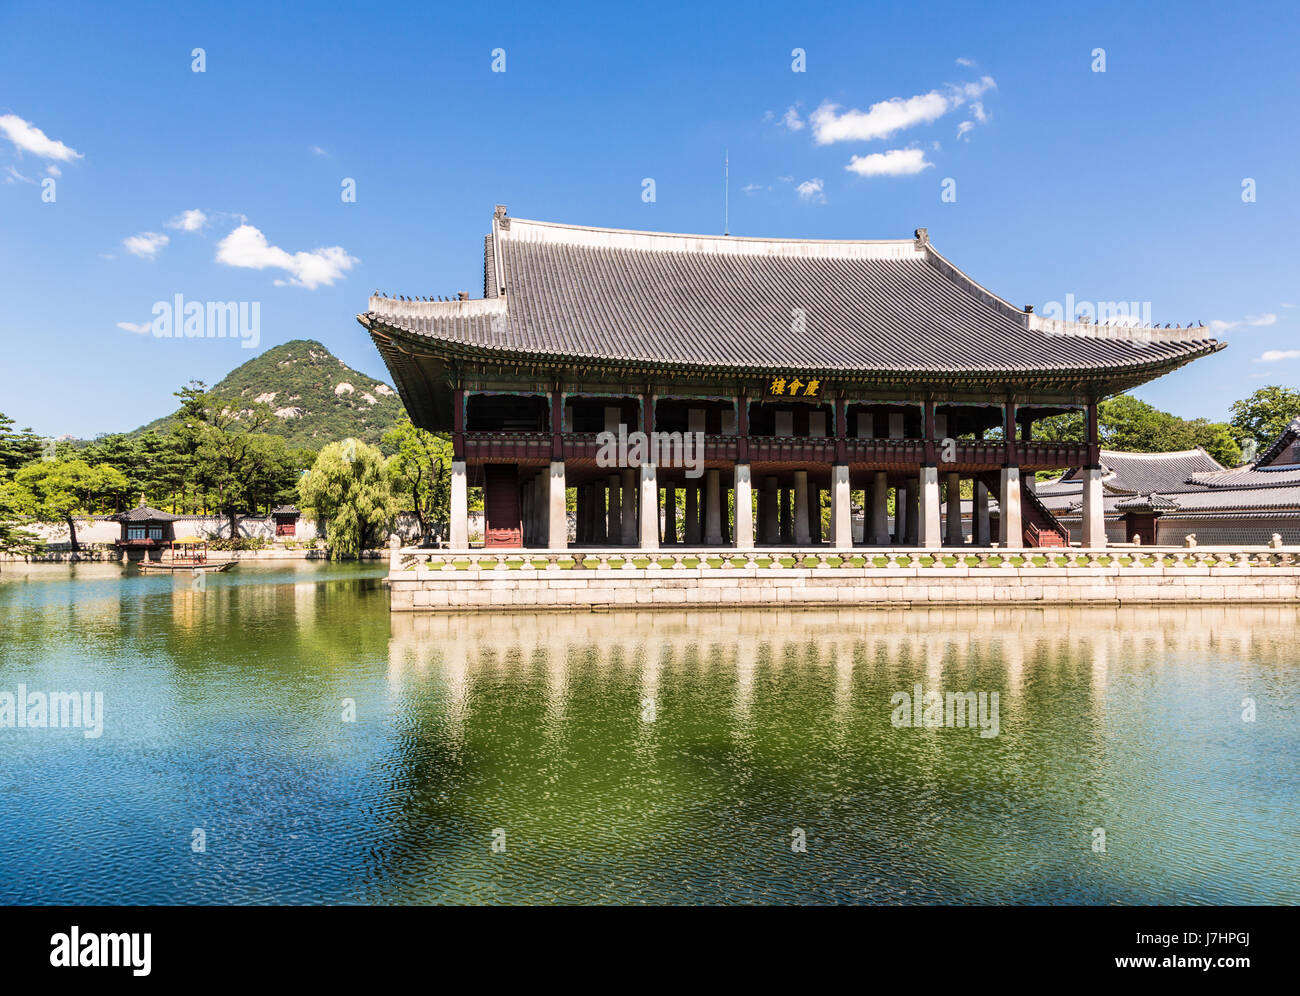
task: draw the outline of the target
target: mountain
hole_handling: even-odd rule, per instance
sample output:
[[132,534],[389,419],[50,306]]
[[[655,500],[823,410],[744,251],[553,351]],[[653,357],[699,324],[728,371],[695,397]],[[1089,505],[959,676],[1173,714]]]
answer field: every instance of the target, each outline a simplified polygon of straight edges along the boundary
[[[393,388],[347,366],[317,340],[294,340],[272,348],[234,369],[211,390],[218,396],[270,404],[277,417],[265,431],[283,436],[291,446],[319,449],[328,443],[350,436],[375,445],[405,410]],[[156,429],[166,429],[175,417],[174,413],[136,429],[132,436]]]

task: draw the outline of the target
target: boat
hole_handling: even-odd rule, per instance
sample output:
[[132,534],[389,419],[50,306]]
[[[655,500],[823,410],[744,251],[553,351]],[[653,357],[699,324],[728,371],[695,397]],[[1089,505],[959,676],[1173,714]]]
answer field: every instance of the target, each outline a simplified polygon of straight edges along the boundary
[[213,560],[208,557],[207,541],[194,536],[189,536],[171,540],[171,556],[169,560],[152,561],[144,560],[137,565],[142,572],[191,572],[195,571],[214,572],[226,571],[237,563],[236,559]]

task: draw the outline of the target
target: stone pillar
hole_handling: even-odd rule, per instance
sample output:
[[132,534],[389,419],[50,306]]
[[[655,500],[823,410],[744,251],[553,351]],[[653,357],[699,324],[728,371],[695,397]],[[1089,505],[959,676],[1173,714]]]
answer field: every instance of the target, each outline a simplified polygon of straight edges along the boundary
[[636,485],[636,470],[632,468],[626,468],[620,471],[621,481],[621,505],[620,514],[621,540],[624,545],[631,547],[637,544]]
[[879,546],[887,546],[890,540],[888,528],[888,474],[884,471],[876,471],[873,476],[873,484],[872,519],[869,525],[871,542]]
[[809,500],[808,475],[806,470],[796,470],[794,474],[793,540],[796,546],[805,547],[811,545],[811,532],[809,526]]
[[606,484],[602,481],[596,481],[590,485],[591,523],[589,542],[598,545],[604,545],[606,541],[607,518],[608,514],[605,494]]
[[547,545],[550,550],[566,550],[568,545],[566,486],[565,463],[561,460],[551,462],[549,477],[548,538]]
[[1107,544],[1107,537],[1105,528],[1102,483],[1102,471],[1100,466],[1086,468],[1083,484],[1083,526],[1082,545],[1089,549],[1104,548]]
[[457,550],[469,549],[469,540],[468,491],[466,465],[464,461],[456,461],[451,464],[449,543],[450,548]]
[[764,482],[762,508],[761,541],[766,544],[774,544],[778,542],[780,533],[779,526],[777,489],[777,477],[767,477]]
[[619,545],[622,541],[622,529],[621,520],[622,508],[620,476],[616,474],[610,474],[607,479],[607,496],[608,500],[606,542],[610,545]]
[[754,531],[751,487],[751,472],[749,463],[737,463],[735,469],[735,547],[739,549],[749,549],[754,547],[753,529]]
[[918,527],[918,545],[925,548],[939,548],[941,544],[939,486],[937,466],[924,466],[920,469],[918,495],[919,502]]
[[699,490],[694,484],[687,484],[685,488],[685,510],[684,539],[686,545],[697,546],[701,544],[700,525],[698,510],[698,500]]
[[1001,486],[999,498],[999,543],[1002,548],[1013,549],[1023,549],[1023,533],[1022,529],[1020,472],[1017,466],[1003,467],[1001,474]]
[[946,476],[946,493],[947,534],[946,541],[949,546],[964,546],[964,538],[962,528],[960,488],[960,474],[955,472],[948,472]]
[[670,484],[665,486],[664,495],[664,532],[663,541],[665,545],[677,544],[676,520],[677,490],[675,485]]
[[704,542],[709,545],[722,545],[721,520],[720,472],[717,468],[706,469]]
[[834,526],[834,544],[837,549],[848,549],[853,546],[849,467],[845,464],[834,464],[832,470],[832,519]]
[[986,547],[991,545],[991,520],[989,508],[989,497],[987,485],[983,481],[976,479],[974,486],[974,495],[972,529],[972,544]]
[[921,503],[920,499],[921,485],[920,474],[918,479],[908,487],[907,546],[920,546],[920,517]]
[[657,469],[655,463],[641,463],[640,472],[640,548],[644,550],[659,550],[659,526]]
[[908,526],[910,503],[907,486],[901,483],[895,490],[895,518],[893,542],[898,545],[906,545],[908,538]]

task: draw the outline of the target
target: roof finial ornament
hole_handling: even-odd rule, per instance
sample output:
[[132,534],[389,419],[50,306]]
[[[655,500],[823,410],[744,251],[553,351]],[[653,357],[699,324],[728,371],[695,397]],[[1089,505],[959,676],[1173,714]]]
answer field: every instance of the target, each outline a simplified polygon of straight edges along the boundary
[[928,228],[917,228],[914,233],[916,246],[917,250],[927,247],[930,242],[928,232]]

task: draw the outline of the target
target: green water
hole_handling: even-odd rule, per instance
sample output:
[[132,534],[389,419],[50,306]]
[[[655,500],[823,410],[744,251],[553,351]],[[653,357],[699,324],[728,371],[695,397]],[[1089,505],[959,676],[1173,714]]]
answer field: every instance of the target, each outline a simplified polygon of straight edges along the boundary
[[[1300,900],[1298,609],[1279,607],[1125,609],[436,615],[389,615],[382,566],[242,565],[193,591],[191,577],[141,576],[113,565],[5,566],[0,571],[0,690],[102,691],[103,735],[90,740],[78,729],[0,728],[0,903],[814,902],[819,903],[1293,903]],[[892,695],[928,690],[999,693],[997,736],[969,728],[896,727]]]

